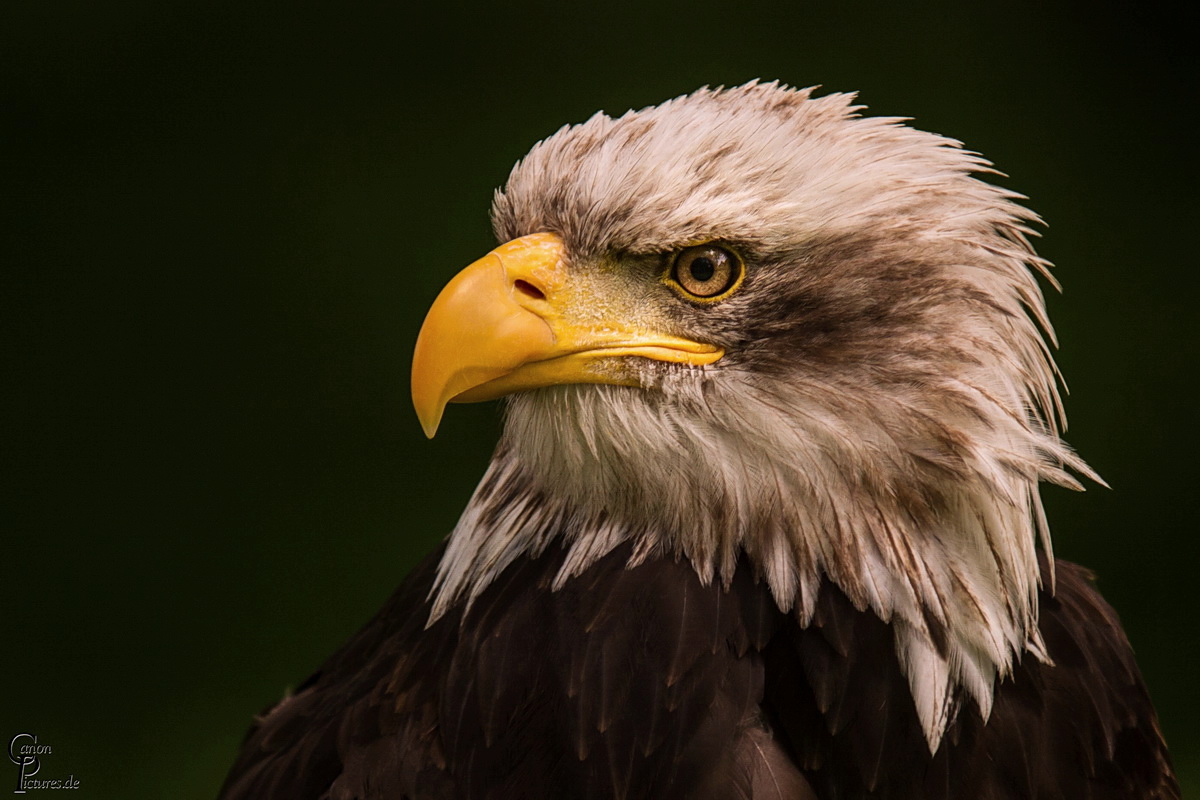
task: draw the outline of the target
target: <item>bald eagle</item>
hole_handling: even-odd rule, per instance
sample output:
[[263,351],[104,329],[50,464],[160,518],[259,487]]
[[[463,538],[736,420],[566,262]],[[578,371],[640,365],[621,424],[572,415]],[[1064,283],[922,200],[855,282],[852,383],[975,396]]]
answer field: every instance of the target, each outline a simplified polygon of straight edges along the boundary
[[453,278],[431,307],[414,351],[412,392],[419,420],[432,437],[447,403],[506,398],[503,434],[485,475],[447,540],[410,574],[379,614],[284,700],[255,721],[220,795],[227,800],[254,798],[820,798],[1178,798],[1179,790],[1158,724],[1127,639],[1085,569],[1053,558],[1038,482],[1081,488],[1076,476],[1099,480],[1059,437],[1063,417],[1039,276],[1053,282],[1029,241],[1037,218],[1014,193],[982,181],[991,164],[953,141],[888,118],[863,116],[853,97],[756,82],[732,89],[704,90],[616,118],[600,114],[538,142],[495,195],[491,214],[500,246]]

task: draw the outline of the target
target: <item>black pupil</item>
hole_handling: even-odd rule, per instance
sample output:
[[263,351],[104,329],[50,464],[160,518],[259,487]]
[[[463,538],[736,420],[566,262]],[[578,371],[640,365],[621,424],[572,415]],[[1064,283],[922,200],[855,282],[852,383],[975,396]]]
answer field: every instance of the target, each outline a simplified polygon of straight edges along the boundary
[[692,261],[689,267],[691,275],[697,282],[706,282],[712,279],[715,274],[715,265],[711,259],[707,257],[698,257]]

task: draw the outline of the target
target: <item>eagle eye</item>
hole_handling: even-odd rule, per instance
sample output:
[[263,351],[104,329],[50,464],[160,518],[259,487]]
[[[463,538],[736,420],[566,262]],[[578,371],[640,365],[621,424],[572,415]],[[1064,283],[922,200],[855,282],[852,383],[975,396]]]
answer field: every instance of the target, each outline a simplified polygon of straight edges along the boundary
[[668,282],[672,284],[687,297],[711,302],[722,299],[732,293],[740,284],[745,271],[741,259],[728,249],[712,244],[705,244],[685,248],[676,255],[673,261]]

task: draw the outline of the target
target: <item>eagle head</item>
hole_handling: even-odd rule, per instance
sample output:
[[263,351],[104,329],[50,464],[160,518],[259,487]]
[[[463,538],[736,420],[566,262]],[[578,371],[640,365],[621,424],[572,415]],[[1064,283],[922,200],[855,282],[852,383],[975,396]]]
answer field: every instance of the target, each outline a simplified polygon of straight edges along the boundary
[[731,89],[704,90],[616,118],[600,114],[538,142],[495,195],[492,216],[500,247],[453,278],[431,309],[414,354],[413,401],[430,436],[447,402],[507,397],[505,429],[490,467],[450,539],[434,591],[434,619],[454,603],[469,602],[513,560],[558,545],[568,550],[559,584],[629,540],[636,560],[665,555],[688,560],[703,581],[729,580],[739,560],[748,561],[782,609],[809,621],[823,579],[889,623],[929,744],[936,747],[960,697],[970,697],[987,718],[995,684],[1025,652],[1046,659],[1038,631],[1036,538],[1050,546],[1037,484],[1042,480],[1079,488],[1067,470],[1092,474],[1058,437],[1062,415],[1039,276],[1050,267],[1029,245],[1036,218],[1013,192],[983,182],[990,163],[950,139],[908,127],[900,119],[862,116],[852,94],[825,95],[757,82]]

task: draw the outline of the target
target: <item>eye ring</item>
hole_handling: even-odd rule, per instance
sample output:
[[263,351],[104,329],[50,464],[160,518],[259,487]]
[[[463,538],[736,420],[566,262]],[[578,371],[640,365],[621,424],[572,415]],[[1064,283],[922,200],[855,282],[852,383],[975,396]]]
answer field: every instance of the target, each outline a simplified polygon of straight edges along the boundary
[[725,247],[710,243],[685,248],[677,252],[672,260],[666,282],[687,299],[704,303],[713,303],[725,299],[739,288],[744,278],[745,271],[743,262],[737,254]]

